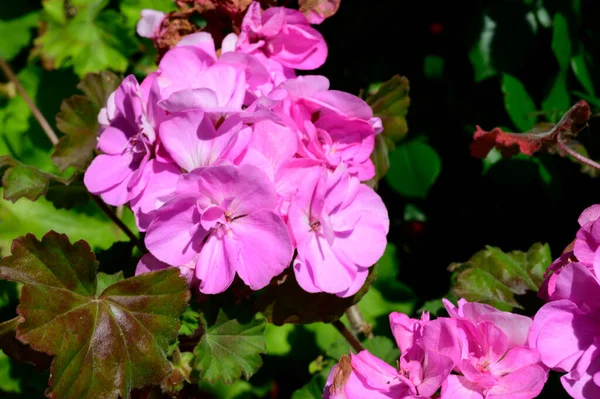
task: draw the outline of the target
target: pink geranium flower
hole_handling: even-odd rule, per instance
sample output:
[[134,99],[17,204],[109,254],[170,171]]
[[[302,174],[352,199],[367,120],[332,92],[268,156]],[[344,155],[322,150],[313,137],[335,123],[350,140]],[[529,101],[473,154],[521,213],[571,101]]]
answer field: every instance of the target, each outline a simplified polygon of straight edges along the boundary
[[360,183],[357,179],[349,175],[343,166],[331,173],[320,168],[313,168],[293,198],[288,213],[288,223],[296,245],[298,254],[294,262],[294,269],[298,282],[302,288],[309,292],[326,292],[342,296],[348,296],[357,292],[365,281],[369,268],[376,263],[385,251],[389,222],[387,211],[380,197],[369,187]]
[[156,211],[156,217],[149,226],[145,240],[148,249],[159,260],[173,266],[182,266],[196,257],[195,276],[200,281],[199,288],[202,293],[213,294],[223,292],[228,288],[237,273],[248,286],[255,290],[265,287],[271,279],[282,272],[290,263],[293,250],[287,229],[282,219],[274,211],[277,204],[277,195],[273,184],[261,170],[251,165],[222,165],[197,169],[180,178],[175,196]]
[[[144,92],[132,74],[124,80],[116,91],[109,99],[107,106],[100,112],[99,119],[101,126],[98,147],[103,153],[95,158],[87,170],[84,179],[85,186],[91,193],[100,195],[105,202],[111,205],[122,205],[138,195],[144,188],[149,177],[144,171],[149,161],[153,157],[156,138],[155,130],[162,111],[155,109],[154,91]],[[149,76],[148,82],[152,82],[153,76]]]
[[[413,320],[399,313],[391,313],[390,324],[402,354],[395,368],[369,353],[365,350],[356,355],[350,354],[350,362],[343,360],[331,370],[325,389],[323,397],[333,399],[359,399],[366,398],[405,399],[428,398],[435,394],[451,372],[454,365],[452,358],[443,353],[442,344],[456,343],[456,330],[453,320],[441,319],[431,322],[426,313],[421,320]],[[345,367],[346,380],[340,384],[335,378],[344,371]],[[438,351],[429,349],[426,343],[431,343]]]
[[288,96],[278,108],[279,112],[287,116],[286,120],[297,132],[299,141],[298,156],[318,160],[329,168],[334,169],[341,164],[346,165],[348,172],[356,176],[362,181],[368,180],[374,176],[375,170],[370,156],[374,149],[375,129],[376,124],[370,107],[361,99],[348,93],[333,90],[329,90],[329,81],[321,76],[306,76],[286,81],[280,87],[288,92]]
[[499,399],[528,399],[536,397],[541,391],[547,378],[547,371],[539,364],[540,356],[537,350],[527,345],[527,337],[532,320],[528,317],[500,311],[488,305],[476,303],[469,303],[463,299],[457,308],[445,299],[444,304],[451,318],[456,320],[461,346],[461,355],[454,368],[461,375],[450,375],[442,387],[441,399],[463,398],[476,399],[490,398]]
[[272,7],[261,13],[260,2],[253,2],[249,7],[244,18],[239,36],[236,45],[236,50],[252,54],[260,54],[270,60],[274,60],[285,67],[303,70],[310,70],[318,68],[325,62],[328,53],[326,42],[320,33],[311,27],[305,15],[298,11],[282,7]]

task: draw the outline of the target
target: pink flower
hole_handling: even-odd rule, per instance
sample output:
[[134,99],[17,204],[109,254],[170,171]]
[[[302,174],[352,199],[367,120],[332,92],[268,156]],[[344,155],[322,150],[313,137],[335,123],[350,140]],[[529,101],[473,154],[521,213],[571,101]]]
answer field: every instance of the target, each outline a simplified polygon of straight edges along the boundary
[[[132,74],[124,80],[116,91],[110,97],[106,108],[102,110],[99,116],[101,127],[98,147],[103,153],[95,158],[87,170],[84,177],[84,184],[91,193],[100,195],[105,202],[111,205],[120,205],[127,202],[139,194],[144,188],[150,175],[144,172],[145,167],[154,154],[154,146],[156,139],[155,128],[161,115],[159,110],[155,110],[153,99],[155,93],[148,91],[146,95]],[[151,85],[153,77],[149,76],[147,86]]]
[[309,292],[328,292],[342,297],[352,295],[358,291],[365,281],[369,267],[375,264],[384,253],[389,224],[387,211],[380,197],[370,188],[349,175],[343,167],[338,167],[332,174],[319,168],[313,168],[293,198],[288,213],[288,225],[295,241],[298,253],[294,263],[294,269],[298,282],[302,288]]
[[503,399],[528,399],[536,397],[541,391],[547,378],[547,373],[539,363],[540,355],[536,349],[527,345],[527,337],[532,320],[528,317],[500,311],[488,305],[466,302],[463,298],[457,308],[445,299],[444,304],[451,318],[456,321],[461,343],[461,355],[454,369],[462,375],[450,375],[443,385],[441,399],[467,398],[478,399],[488,398]]
[[563,386],[573,398],[584,399],[600,397],[600,381],[595,377],[600,369],[600,358],[598,354],[600,346],[600,306],[597,299],[600,294],[600,283],[589,267],[577,262],[572,262],[563,267],[554,282],[555,287],[550,297],[551,301],[540,308],[535,317],[529,336],[529,344],[536,347],[540,353],[542,362],[549,368],[569,373],[560,378]]
[[311,27],[307,19],[301,12],[283,7],[272,7],[261,13],[260,2],[254,2],[249,7],[243,21],[240,34],[236,44],[236,50],[252,54],[263,54],[268,60],[273,60],[286,67],[303,70],[310,70],[318,68],[325,62],[328,52],[326,42],[320,33]]
[[374,149],[375,125],[371,108],[361,99],[348,93],[328,89],[329,83],[327,79],[321,76],[305,76],[290,80],[280,86],[290,94],[277,109],[288,117],[287,121],[297,132],[299,139],[298,155],[304,157],[318,160],[329,168],[334,169],[341,164],[345,164],[349,173],[356,176],[362,181],[368,180],[374,176],[375,170],[370,156]]
[[[399,313],[391,313],[390,323],[398,344],[403,352],[396,369],[366,351],[361,351],[358,355],[350,354],[350,361],[343,357],[339,364],[332,369],[325,387],[323,398],[336,399],[389,398],[395,399],[406,398],[430,398],[440,387],[450,373],[454,365],[452,358],[443,353],[442,343],[447,344],[449,338],[451,343],[456,343],[456,329],[452,320],[442,319],[430,322],[428,315],[424,315],[420,321],[410,319],[406,316]],[[432,350],[427,347],[426,343],[432,343],[438,350]]]
[[[162,262],[149,253],[142,256],[139,261],[136,267],[135,274],[136,275],[165,269],[170,267],[167,263]],[[191,285],[194,280],[194,272],[195,264],[194,259],[192,261],[178,267],[180,270],[180,275]]]
[[202,293],[212,294],[223,292],[228,288],[237,273],[248,286],[255,290],[265,287],[271,279],[282,272],[290,263],[293,250],[285,224],[274,211],[277,204],[277,196],[273,184],[261,170],[251,165],[222,165],[197,169],[181,177],[177,186],[176,195],[156,211],[156,217],[149,226],[145,240],[147,247],[156,258],[170,265],[182,266],[196,257],[195,274],[200,283],[199,288]]
[[[581,227],[577,233],[573,249],[573,252],[578,261],[591,269],[600,268],[600,262],[595,262],[596,255],[600,246],[600,204],[590,206],[583,211],[578,220]],[[600,277],[600,270],[596,269],[595,274]]]

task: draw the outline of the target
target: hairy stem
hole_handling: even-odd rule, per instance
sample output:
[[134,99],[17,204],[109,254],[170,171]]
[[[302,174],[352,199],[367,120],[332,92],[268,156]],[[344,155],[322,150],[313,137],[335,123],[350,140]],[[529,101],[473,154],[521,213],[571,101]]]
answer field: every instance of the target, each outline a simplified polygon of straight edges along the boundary
[[16,76],[9,65],[4,59],[0,58],[0,67],[5,75],[14,85],[18,93],[21,95],[45,133],[53,145],[56,145],[59,141],[57,136],[45,118],[29,96],[18,80]]
[[147,251],[144,245],[140,239],[122,222],[110,208],[107,204],[103,202],[100,198],[94,195],[90,194],[90,195],[93,200],[108,217],[115,223],[140,250],[142,253],[146,253]]
[[558,137],[557,143],[558,147],[577,160],[582,163],[591,167],[595,169],[600,170],[600,164],[578,153],[567,145],[565,142],[563,142],[561,137]]
[[356,304],[348,308],[345,313],[350,323],[352,329],[355,333],[362,334],[367,338],[373,338],[372,326],[365,321],[364,317]]
[[364,350],[364,348],[359,340],[354,335],[340,320],[335,320],[332,324],[342,335],[345,338],[355,351],[360,352]]

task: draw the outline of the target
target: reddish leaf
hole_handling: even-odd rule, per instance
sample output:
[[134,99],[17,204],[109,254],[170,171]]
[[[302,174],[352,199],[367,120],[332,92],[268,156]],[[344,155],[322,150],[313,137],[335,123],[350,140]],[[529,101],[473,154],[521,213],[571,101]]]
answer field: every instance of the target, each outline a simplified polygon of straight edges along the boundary
[[16,337],[34,349],[55,356],[51,367],[50,388],[47,393],[50,398],[77,399],[87,397],[114,399],[118,397],[128,398],[132,389],[159,383],[172,371],[166,353],[170,343],[175,340],[179,329],[179,318],[185,309],[189,294],[187,286],[176,268],[145,274],[116,282],[97,294],[98,281],[96,275],[97,262],[88,244],[82,240],[71,245],[67,236],[51,231],[39,241],[31,234],[14,240],[11,250],[12,255],[0,260],[0,278],[23,283],[18,311],[20,316]]
[[479,158],[484,158],[492,148],[496,148],[506,157],[514,155],[520,152],[527,155],[531,155],[542,148],[552,149],[561,140],[575,137],[579,131],[579,127],[587,122],[591,115],[590,107],[583,99],[570,109],[550,131],[538,133],[508,133],[503,131],[499,128],[495,128],[491,131],[484,131],[478,126],[474,136],[474,140],[470,147],[472,156]]

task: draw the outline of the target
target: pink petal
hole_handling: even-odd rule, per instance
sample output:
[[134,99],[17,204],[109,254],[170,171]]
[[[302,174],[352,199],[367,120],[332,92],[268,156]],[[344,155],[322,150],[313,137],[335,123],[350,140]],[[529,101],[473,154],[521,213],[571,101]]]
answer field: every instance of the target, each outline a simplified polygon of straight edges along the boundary
[[98,140],[98,148],[106,154],[114,155],[118,155],[122,153],[127,148],[128,144],[129,138],[127,134],[121,130],[112,126],[108,126],[103,128]]
[[531,399],[537,397],[542,390],[547,378],[547,372],[539,365],[530,365],[525,367],[521,368],[514,372],[506,375],[500,378],[497,385],[489,389],[486,398],[493,399]]
[[519,347],[515,347],[509,350],[503,358],[497,363],[490,366],[492,372],[496,375],[501,375],[513,372],[527,365],[537,364],[540,360],[540,353],[535,349],[523,346]]
[[149,38],[154,38],[158,31],[165,16],[163,12],[158,11],[149,9],[143,9],[141,12],[141,19],[138,21],[136,30],[138,35],[142,37]]
[[582,226],[586,225],[588,223],[596,221],[600,216],[600,204],[595,204],[585,209],[579,217],[578,220],[579,225]]
[[491,322],[503,331],[506,335],[508,339],[508,347],[520,346],[526,343],[529,330],[532,323],[531,318],[524,316],[498,310],[488,305],[474,302],[465,302],[460,308],[464,315],[464,318],[476,324],[483,321],[487,321]]
[[423,347],[450,358],[454,363],[458,363],[461,357],[461,341],[455,320],[444,318],[439,318],[423,324],[421,334]]
[[199,288],[202,293],[209,294],[217,294],[225,291],[231,284],[235,277],[235,266],[225,254],[225,249],[223,240],[217,237],[213,232],[208,237],[201,250],[197,260],[196,269],[196,277],[200,280],[200,284]]
[[571,370],[586,348],[591,345],[600,328],[600,322],[586,315],[573,303],[567,300],[558,300],[546,304],[536,313],[529,337],[529,345],[536,348],[540,353],[542,362],[547,366],[554,369],[565,371]]
[[480,389],[477,385],[472,383],[462,376],[456,375],[449,375],[447,379],[442,386],[441,399],[484,399],[483,395],[480,393]]
[[172,266],[159,260],[151,254],[149,253],[141,257],[136,267],[135,275],[166,269]]
[[[115,155],[101,154],[94,159],[86,171],[84,178],[84,184],[89,191],[94,194],[98,194],[118,185],[131,175],[133,171],[130,167],[133,157],[132,152],[124,152],[126,153]],[[123,190],[127,191],[126,184]]]
[[197,196],[180,196],[170,201],[158,210],[155,218],[150,225],[145,236],[145,243],[150,252],[160,260],[174,266],[178,266],[190,261],[199,250],[201,244],[207,233],[199,227],[200,215],[197,206]]
[[585,266],[580,263],[574,262],[568,264],[562,269],[555,281],[555,290],[551,299],[567,299],[571,301],[581,308],[592,309],[600,307],[598,303],[598,293],[600,293],[600,283],[593,273]]
[[172,113],[181,112],[191,110],[207,110],[217,108],[219,105],[217,94],[213,90],[206,88],[190,88],[177,91],[172,94],[166,99],[159,102],[158,105],[167,112]]
[[322,104],[326,105],[331,109],[335,110],[343,115],[360,119],[367,121],[373,116],[372,108],[362,99],[349,93],[333,90],[329,90],[327,91],[322,91],[314,94],[313,98]]
[[177,47],[184,46],[190,46],[198,48],[204,51],[208,55],[212,57],[216,63],[217,59],[214,41],[211,34],[207,32],[197,32],[184,36],[176,45]]
[[577,399],[587,399],[600,397],[600,386],[597,385],[595,377],[600,370],[600,352],[596,343],[590,346],[585,352],[578,363],[576,368],[561,378],[561,383],[570,396]]
[[365,380],[367,385],[373,388],[385,390],[389,389],[400,382],[396,369],[373,355],[366,350],[364,350],[355,355],[351,353],[351,361],[353,370]]
[[228,209],[234,217],[249,214],[259,209],[274,210],[277,204],[277,195],[273,184],[264,172],[251,165],[234,166],[230,165],[223,165],[204,169],[198,177],[198,191],[211,199],[213,204],[220,205],[227,199],[231,199]]
[[136,197],[132,199],[130,205],[136,219],[139,231],[145,231],[153,219],[152,213],[161,206],[165,203],[160,198],[168,195],[174,193],[178,179],[182,172],[176,165],[169,163],[163,163],[156,160],[152,160],[147,163],[150,173],[150,177],[143,191]]
[[449,375],[454,366],[454,362],[450,358],[432,351],[427,350],[425,353],[425,357],[423,363],[423,380],[417,387],[419,395],[426,397],[430,397],[438,390]]
[[272,278],[282,273],[290,264],[292,258],[293,250],[287,229],[282,219],[272,211],[261,210],[251,213],[232,222],[233,236],[224,237],[228,257],[235,266],[239,276],[252,290],[258,290],[268,285]]
[[422,323],[419,320],[413,319],[403,313],[391,312],[389,318],[390,326],[394,337],[401,352],[404,353],[408,348],[414,344],[415,333]]

